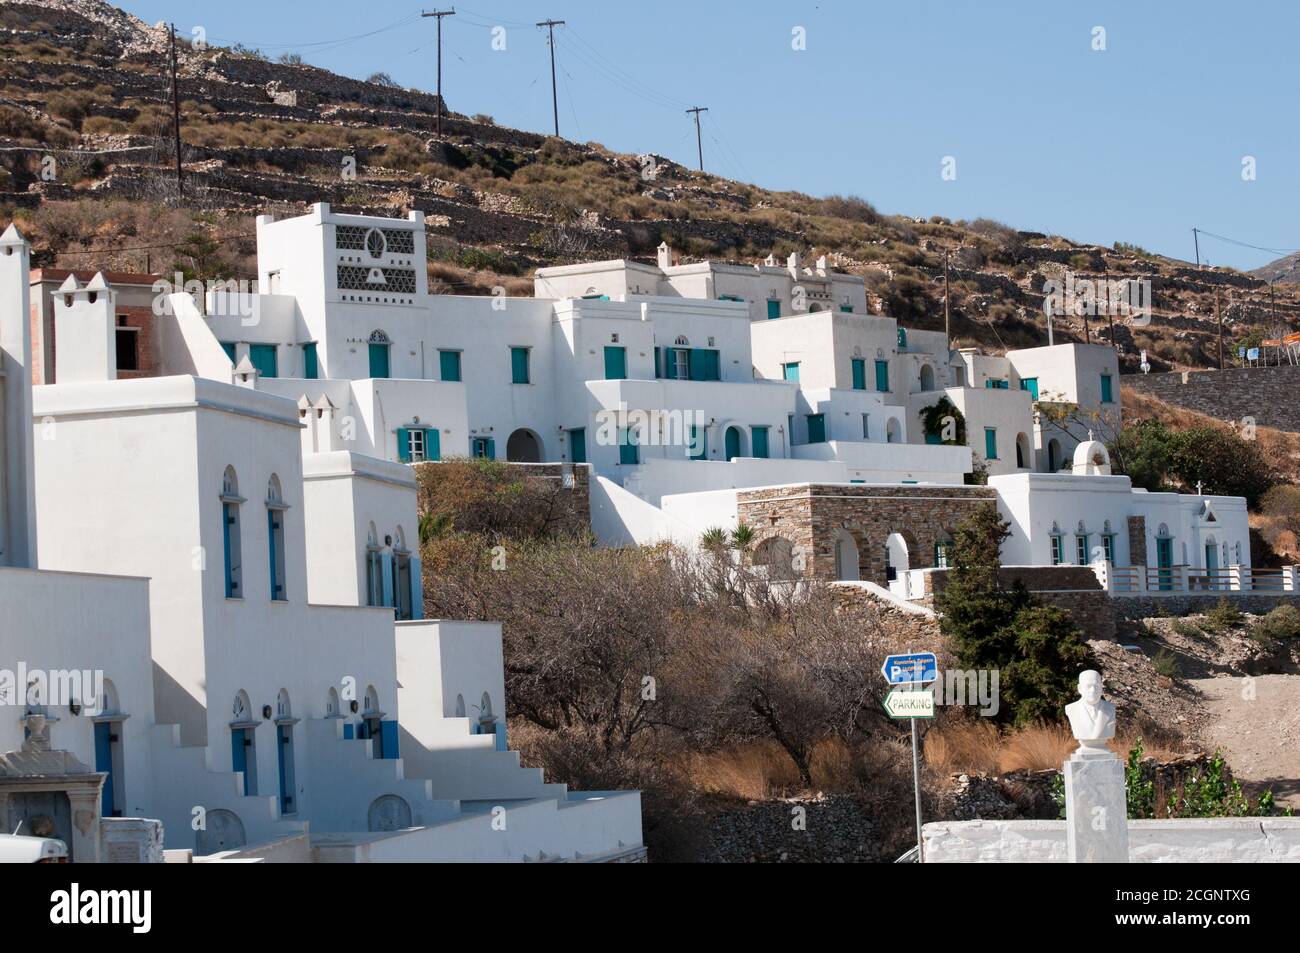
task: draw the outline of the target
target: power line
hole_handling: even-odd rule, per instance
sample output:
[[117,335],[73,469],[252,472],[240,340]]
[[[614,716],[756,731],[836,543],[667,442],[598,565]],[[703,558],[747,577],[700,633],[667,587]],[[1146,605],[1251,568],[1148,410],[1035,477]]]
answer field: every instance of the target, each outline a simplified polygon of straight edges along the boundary
[[1274,248],[1256,245],[1216,234],[1199,228],[1193,229],[1194,235],[1204,235],[1234,245],[1265,252],[1279,256],[1283,256],[1300,251],[1300,248]]

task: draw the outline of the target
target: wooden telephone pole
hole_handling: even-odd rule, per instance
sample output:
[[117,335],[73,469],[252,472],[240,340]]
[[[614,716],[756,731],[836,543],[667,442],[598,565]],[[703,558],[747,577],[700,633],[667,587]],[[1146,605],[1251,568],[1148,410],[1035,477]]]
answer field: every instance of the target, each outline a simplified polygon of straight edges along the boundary
[[950,315],[950,282],[949,278],[950,254],[950,250],[945,249],[944,268],[945,291],[944,306],[945,336],[948,342],[948,347],[951,348]]
[[708,111],[708,107],[694,107],[684,111],[689,114],[694,114],[695,123],[697,132],[697,147],[699,166],[700,172],[704,171],[702,155],[702,142],[700,122],[700,113],[704,111]]
[[1223,355],[1223,328],[1222,315],[1220,309],[1219,290],[1216,284],[1215,291],[1215,312],[1217,327],[1217,357],[1218,369],[1222,370],[1224,368]]
[[454,9],[445,11],[421,12],[421,18],[436,17],[437,31],[436,83],[437,107],[437,122],[436,131],[439,138],[443,137],[443,104],[441,78],[443,73],[441,68],[442,60],[441,51],[442,19],[447,16],[455,15]]
[[179,93],[177,73],[178,60],[175,25],[171,23],[170,32],[170,62],[172,94],[175,164],[178,198],[183,199],[184,194],[180,124]]
[[558,104],[556,80],[554,36],[554,27],[564,25],[566,21],[560,20],[548,19],[535,24],[539,27],[546,27],[548,31],[548,42],[550,49],[551,70],[553,101],[554,136],[559,137],[558,118]]

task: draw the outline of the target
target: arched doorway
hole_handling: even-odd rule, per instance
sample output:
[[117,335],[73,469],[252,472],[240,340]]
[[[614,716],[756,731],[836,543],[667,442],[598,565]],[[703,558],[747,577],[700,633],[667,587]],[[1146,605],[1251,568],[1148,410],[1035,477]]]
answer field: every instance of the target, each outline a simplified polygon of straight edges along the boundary
[[886,541],[885,550],[886,561],[885,566],[887,583],[891,591],[902,598],[908,598],[908,570],[910,566],[910,556],[908,542],[900,533],[891,533]]
[[1018,433],[1015,442],[1016,450],[1016,467],[1022,469],[1027,468],[1030,457],[1030,447],[1028,437],[1024,432]]
[[920,369],[919,377],[920,383],[920,390],[923,392],[933,391],[935,387],[934,372],[932,368],[929,364],[923,364]]
[[522,463],[538,463],[542,461],[542,451],[540,438],[532,431],[527,429],[520,429],[513,432],[507,440],[507,461]]
[[837,580],[846,581],[856,581],[860,580],[859,553],[855,542],[851,534],[846,529],[838,529],[835,533],[835,576]]
[[1058,472],[1062,463],[1061,449],[1059,441],[1054,438],[1049,441],[1047,449],[1047,472],[1052,473]]
[[737,457],[742,456],[743,440],[743,434],[740,428],[736,426],[728,426],[724,434],[725,454],[725,459],[729,461]]
[[888,419],[886,429],[886,443],[895,443],[899,442],[901,437],[900,428],[897,418],[892,417]]

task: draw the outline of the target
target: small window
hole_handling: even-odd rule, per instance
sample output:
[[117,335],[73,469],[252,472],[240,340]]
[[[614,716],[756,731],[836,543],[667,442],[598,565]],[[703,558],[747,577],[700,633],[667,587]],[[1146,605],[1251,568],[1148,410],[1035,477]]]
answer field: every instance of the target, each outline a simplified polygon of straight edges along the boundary
[[800,366],[799,362],[782,363],[783,377],[784,380],[798,382],[800,379]]
[[985,457],[989,460],[994,460],[998,459],[997,446],[997,433],[996,428],[985,427]]
[[302,349],[303,353],[304,379],[318,379],[319,373],[317,346],[316,342],[310,342],[303,345]]
[[616,380],[627,379],[627,369],[626,348],[622,346],[604,346],[604,372],[606,380]]
[[241,535],[240,528],[240,505],[243,501],[238,492],[238,484],[233,467],[227,467],[223,476],[221,497],[224,585],[225,597],[238,599],[243,597],[242,584]]
[[864,440],[870,440],[869,415],[870,414],[864,413],[861,415],[862,421],[862,436]]
[[1089,564],[1089,540],[1090,538],[1088,534],[1076,535],[1076,565],[1085,566]]
[[1112,378],[1110,374],[1103,374],[1100,379],[1101,381],[1101,403],[1113,403]]
[[1103,553],[1105,560],[1113,565],[1114,563],[1114,534],[1102,534],[1102,541]]
[[454,350],[439,350],[440,378],[446,382],[462,382],[462,356],[460,351]]
[[767,319],[778,319],[781,315],[781,301],[774,299],[768,299],[766,303],[767,307]]
[[530,362],[529,347],[511,347],[512,384],[530,384]]
[[1054,534],[1050,537],[1051,545],[1051,565],[1060,565],[1063,561],[1063,545],[1064,539],[1062,535]]
[[139,330],[131,327],[119,326],[115,330],[116,369],[120,371],[139,371],[138,346]]
[[852,388],[855,390],[866,390],[865,369],[865,360],[860,358],[851,358],[852,380]]
[[268,558],[271,601],[287,601],[285,569],[284,522],[285,512],[287,508],[282,498],[280,483],[277,476],[273,475],[268,484],[266,504],[268,532]]

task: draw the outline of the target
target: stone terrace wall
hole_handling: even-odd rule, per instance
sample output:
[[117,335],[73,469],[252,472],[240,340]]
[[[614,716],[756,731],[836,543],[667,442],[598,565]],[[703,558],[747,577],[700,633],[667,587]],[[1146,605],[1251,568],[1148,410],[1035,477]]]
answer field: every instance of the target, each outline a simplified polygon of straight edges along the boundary
[[995,491],[984,487],[882,486],[829,484],[812,484],[738,492],[737,505],[739,519],[757,531],[756,547],[777,536],[789,542],[799,560],[794,568],[805,575],[828,580],[835,578],[837,531],[846,530],[857,546],[860,579],[886,584],[885,551],[887,537],[896,532],[907,541],[910,569],[932,566],[936,542],[948,540],[954,527],[971,515],[975,507],[995,505]]
[[[1060,565],[1051,566],[1003,567],[999,578],[1004,586],[1010,587],[1019,582],[1042,602],[1062,608],[1068,611],[1087,639],[1114,639],[1116,634],[1116,609],[1091,568],[1086,566]],[[942,590],[947,582],[948,570],[937,569],[928,574],[928,597]]]
[[1217,370],[1139,375],[1124,375],[1121,385],[1139,393],[1150,395],[1175,406],[1185,408],[1225,421],[1238,421],[1250,416],[1260,425],[1291,432],[1300,432],[1300,403],[1295,399],[1300,390],[1300,366],[1283,365],[1279,367],[1233,368]]

